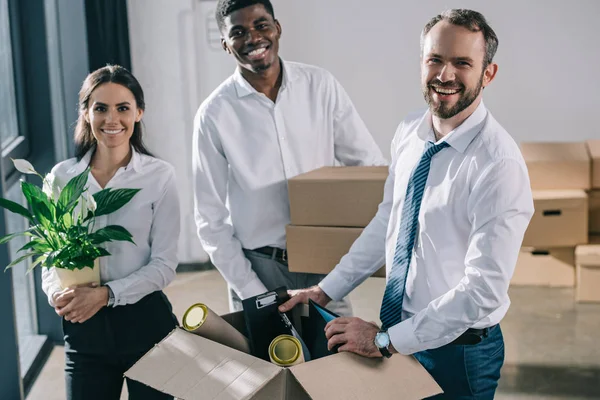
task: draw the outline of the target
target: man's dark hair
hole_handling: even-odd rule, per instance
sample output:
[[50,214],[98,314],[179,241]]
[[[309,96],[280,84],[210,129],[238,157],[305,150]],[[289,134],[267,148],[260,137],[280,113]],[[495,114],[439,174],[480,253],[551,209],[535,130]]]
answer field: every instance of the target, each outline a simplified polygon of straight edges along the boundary
[[425,26],[421,35],[421,48],[423,51],[424,41],[425,37],[436,24],[441,21],[446,21],[452,24],[466,28],[473,32],[482,32],[485,40],[486,50],[483,65],[484,69],[491,63],[498,47],[498,39],[495,32],[489,25],[483,15],[479,12],[467,9],[452,9],[444,12],[431,19]]
[[273,7],[270,0],[219,0],[216,9],[215,16],[220,30],[222,31],[224,27],[224,21],[227,16],[236,11],[244,8],[258,4],[262,4],[268,13],[275,19]]

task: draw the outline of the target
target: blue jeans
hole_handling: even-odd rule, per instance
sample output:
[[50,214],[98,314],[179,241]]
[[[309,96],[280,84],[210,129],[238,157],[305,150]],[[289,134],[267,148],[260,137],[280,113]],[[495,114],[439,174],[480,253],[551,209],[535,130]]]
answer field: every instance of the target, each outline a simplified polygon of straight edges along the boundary
[[429,398],[437,400],[443,399],[462,400],[472,399],[481,400],[492,400],[497,387],[501,368],[504,362],[504,342],[500,326],[496,325],[480,343],[473,345],[447,345],[440,348],[421,352],[414,354],[416,358],[431,375],[445,393]]

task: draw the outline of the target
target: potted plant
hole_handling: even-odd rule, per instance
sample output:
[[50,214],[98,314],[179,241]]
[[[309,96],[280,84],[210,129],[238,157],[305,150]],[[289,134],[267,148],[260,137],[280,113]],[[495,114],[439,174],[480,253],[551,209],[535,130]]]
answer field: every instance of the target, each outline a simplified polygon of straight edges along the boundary
[[12,233],[0,238],[0,244],[6,243],[16,237],[25,235],[32,239],[17,251],[25,253],[7,265],[5,270],[30,257],[34,257],[28,272],[38,265],[55,268],[63,288],[100,281],[98,258],[111,255],[101,244],[112,241],[127,241],[135,244],[129,231],[119,225],[111,225],[95,230],[94,225],[96,217],[109,214],[119,209],[129,202],[140,189],[117,189],[107,188],[98,192],[91,196],[86,187],[89,172],[89,168],[73,178],[61,189],[47,177],[42,177],[27,160],[13,160],[16,169],[22,173],[37,175],[42,179],[43,189],[26,181],[21,181],[21,188],[29,209],[9,200],[0,197],[0,207],[24,217],[29,221],[29,228],[22,232]]

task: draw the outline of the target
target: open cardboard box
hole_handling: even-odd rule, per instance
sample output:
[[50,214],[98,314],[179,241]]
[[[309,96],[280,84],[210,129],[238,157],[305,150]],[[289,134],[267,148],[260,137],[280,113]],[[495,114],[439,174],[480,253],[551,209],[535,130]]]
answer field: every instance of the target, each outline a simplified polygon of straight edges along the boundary
[[[243,399],[266,400],[292,399],[297,400],[311,399],[316,400],[347,399],[422,399],[442,392],[439,386],[414,357],[395,354],[389,359],[371,359],[348,353],[339,353],[304,363],[288,368],[284,368],[180,329],[176,328],[126,372],[125,376],[183,400],[239,400]],[[244,313],[239,312],[222,316],[240,332],[245,333]]]

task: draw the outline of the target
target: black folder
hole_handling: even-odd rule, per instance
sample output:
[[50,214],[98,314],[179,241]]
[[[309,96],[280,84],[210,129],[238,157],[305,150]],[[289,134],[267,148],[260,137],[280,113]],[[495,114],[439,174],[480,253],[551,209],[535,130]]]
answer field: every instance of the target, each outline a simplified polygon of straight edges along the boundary
[[310,352],[312,359],[315,359],[323,357],[336,353],[339,346],[335,346],[330,352],[327,347],[327,340],[324,329],[328,322],[340,316],[321,306],[309,299],[309,313],[308,318],[304,318],[303,325],[303,338]]
[[[285,287],[281,287],[276,289],[254,297],[243,300],[243,307],[251,354],[266,361],[270,361],[268,351],[269,346],[272,340],[276,337],[283,334],[291,335],[296,337],[302,342],[299,309],[295,309],[287,313],[279,313],[278,306],[286,302],[290,298]],[[304,357],[307,362],[310,358],[310,354],[304,345]]]

